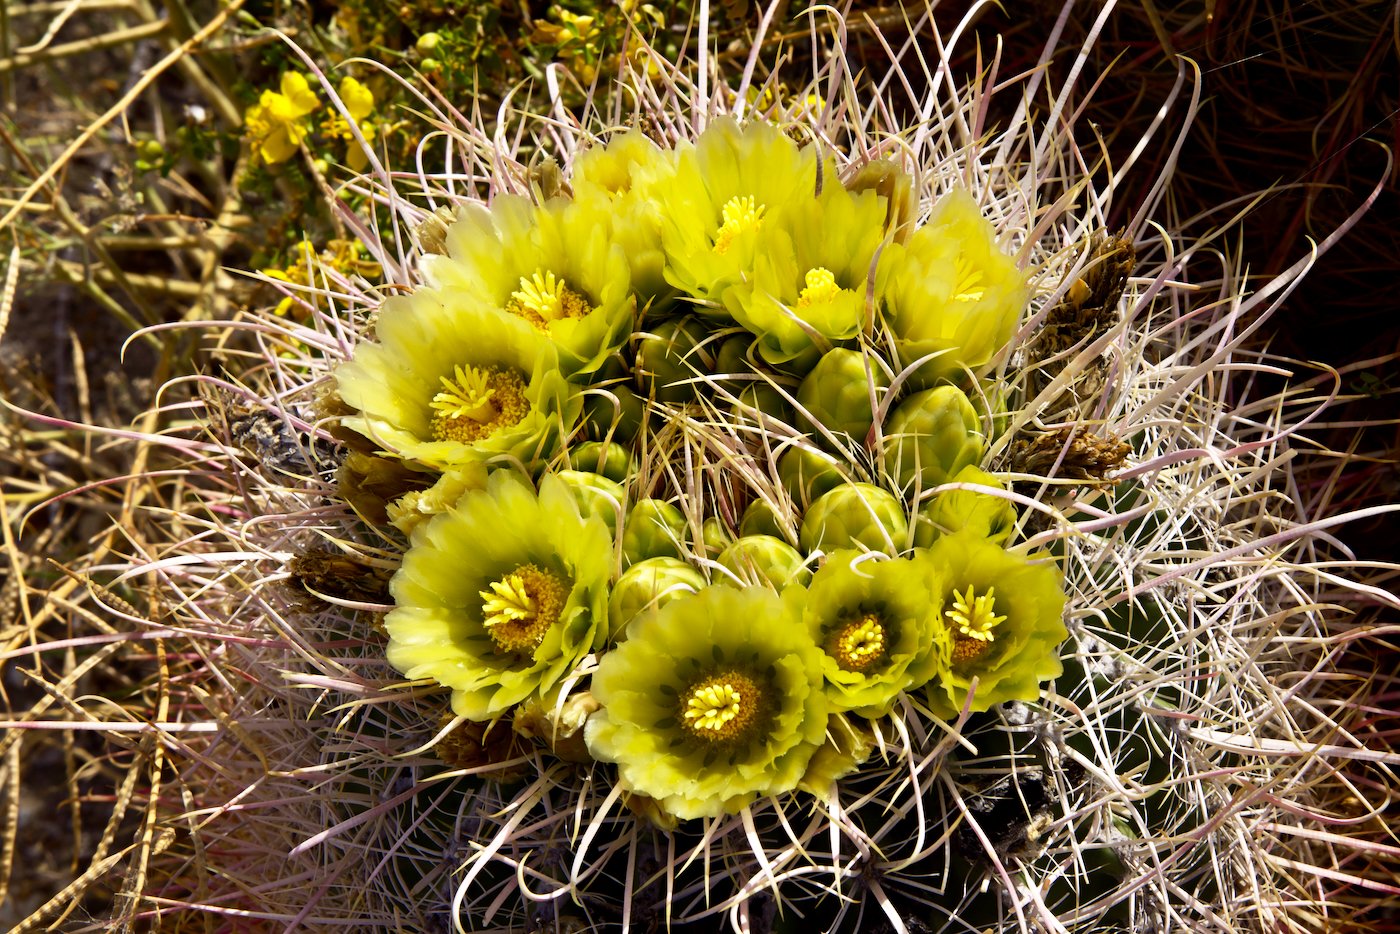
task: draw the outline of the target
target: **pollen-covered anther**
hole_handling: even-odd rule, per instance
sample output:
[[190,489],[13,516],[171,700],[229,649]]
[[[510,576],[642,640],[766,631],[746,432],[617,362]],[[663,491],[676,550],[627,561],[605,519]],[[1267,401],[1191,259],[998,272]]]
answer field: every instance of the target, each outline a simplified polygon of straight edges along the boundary
[[489,590],[481,591],[483,626],[502,652],[531,651],[540,644],[550,627],[558,621],[572,585],[558,576],[535,565],[530,564],[519,567],[489,585]]
[[506,307],[510,311],[524,318],[539,330],[548,331],[549,325],[556,321],[581,318],[593,311],[588,302],[582,295],[568,287],[564,280],[549,271],[536,271],[530,278],[520,277],[520,289],[512,293]]
[[836,661],[839,667],[845,671],[861,673],[868,671],[887,656],[888,645],[886,629],[875,613],[866,613],[837,628],[827,646],[827,651]]
[[766,206],[757,204],[753,196],[737,196],[728,200],[722,207],[722,223],[715,235],[714,252],[720,255],[726,254],[737,237],[744,233],[757,230],[761,224]]
[[708,677],[694,684],[682,693],[681,721],[691,735],[712,742],[725,742],[743,736],[756,721],[762,701],[761,691],[751,678],[738,672],[727,672]]
[[830,302],[840,294],[842,290],[837,284],[833,272],[823,267],[816,267],[805,273],[805,286],[800,292],[796,307],[802,308],[817,304]]
[[972,302],[979,301],[985,296],[985,289],[981,287],[983,283],[983,271],[972,266],[965,257],[959,256],[955,267],[956,281],[953,298],[956,302]]
[[433,396],[430,405],[433,411],[431,429],[434,440],[451,440],[471,444],[489,436],[498,429],[518,424],[530,412],[530,403],[525,397],[526,384],[520,373],[514,370],[495,367],[456,366],[452,377],[441,376],[442,391]]

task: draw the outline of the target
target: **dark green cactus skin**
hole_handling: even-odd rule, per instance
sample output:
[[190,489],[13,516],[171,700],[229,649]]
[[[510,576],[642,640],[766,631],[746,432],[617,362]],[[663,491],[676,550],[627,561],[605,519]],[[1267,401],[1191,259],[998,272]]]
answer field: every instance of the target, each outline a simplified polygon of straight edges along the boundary
[[822,496],[808,509],[801,526],[799,540],[804,550],[810,553],[818,550],[829,552],[845,547],[896,554],[907,546],[908,520],[904,504],[888,491],[870,484],[854,483],[839,486]]

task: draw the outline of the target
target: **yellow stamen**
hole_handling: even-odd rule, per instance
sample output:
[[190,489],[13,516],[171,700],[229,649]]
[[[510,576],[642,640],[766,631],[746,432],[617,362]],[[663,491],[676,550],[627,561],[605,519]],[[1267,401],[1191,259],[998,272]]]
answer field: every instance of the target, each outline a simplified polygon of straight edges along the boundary
[[969,585],[965,593],[960,593],[955,589],[953,607],[945,612],[954,629],[953,663],[959,664],[980,657],[995,639],[991,630],[1006,619],[1006,615],[995,615],[994,610],[995,602],[994,587],[989,587],[985,595],[977,596],[973,586]]
[[735,238],[743,233],[759,229],[766,206],[757,205],[754,196],[733,197],[722,206],[723,223],[715,234],[714,249],[715,254],[724,255],[729,250]]
[[990,642],[994,638],[991,630],[1006,619],[1005,615],[994,615],[995,600],[994,587],[989,587],[985,595],[976,596],[973,585],[969,585],[964,595],[954,589],[954,606],[945,613],[954,624],[959,635],[976,640]]
[[491,401],[494,392],[488,385],[489,370],[457,365],[453,377],[441,377],[443,390],[435,395],[431,402],[431,407],[443,417],[450,420],[467,419],[478,422],[487,421],[495,415],[497,410]]
[[886,630],[876,613],[866,613],[846,623],[835,631],[827,646],[828,654],[832,656],[842,670],[861,673],[866,672],[887,656]]
[[813,304],[830,302],[840,294],[842,290],[836,283],[834,275],[827,269],[823,267],[817,267],[808,271],[805,275],[805,287],[801,290],[796,307],[801,308],[807,307]]
[[452,440],[464,443],[474,443],[490,436],[499,429],[516,425],[528,415],[531,405],[525,396],[526,381],[520,372],[510,368],[457,366],[452,377],[441,377],[443,389],[433,397],[430,404],[432,409],[431,432],[434,440]]
[[484,624],[489,627],[526,619],[534,618],[538,611],[535,603],[518,573],[511,573],[501,580],[490,584],[490,593],[484,591],[479,594],[483,599]]
[[481,591],[483,626],[502,652],[533,651],[541,642],[551,626],[557,623],[573,583],[533,564],[521,565],[498,581],[492,582],[488,591]]
[[539,330],[548,331],[551,323],[562,320],[582,318],[592,311],[587,300],[580,294],[568,288],[564,280],[547,271],[536,271],[531,278],[520,277],[520,289],[512,293],[506,308],[510,311],[526,319]]
[[710,742],[726,742],[740,738],[755,725],[762,707],[762,693],[751,678],[738,672],[730,671],[708,677],[694,684],[683,693],[682,724],[692,736]]
[[983,271],[976,268],[963,256],[959,255],[955,269],[956,284],[952,300],[959,302],[969,302],[980,301],[985,293],[985,289],[979,288],[983,283]]
[[742,697],[730,683],[707,685],[695,691],[688,701],[688,708],[684,714],[685,718],[693,721],[692,726],[698,730],[719,731],[738,716],[742,709]]

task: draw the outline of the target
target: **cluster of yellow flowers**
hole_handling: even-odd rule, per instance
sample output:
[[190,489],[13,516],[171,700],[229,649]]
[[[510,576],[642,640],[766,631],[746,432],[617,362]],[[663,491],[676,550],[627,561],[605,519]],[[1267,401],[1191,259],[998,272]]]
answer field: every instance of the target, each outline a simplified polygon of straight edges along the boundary
[[451,689],[454,712],[478,722],[544,710],[554,744],[581,734],[590,757],[616,765],[620,786],[664,821],[719,815],[798,788],[825,796],[870,753],[875,720],[918,713],[948,719],[1008,701],[1036,701],[1043,681],[1059,674],[1065,597],[1054,561],[1010,547],[1018,516],[1000,481],[985,471],[985,426],[1003,393],[989,373],[1029,300],[1027,282],[966,190],[948,191],[917,225],[909,179],[892,163],[873,163],[841,182],[835,161],[768,124],[718,121],[693,143],[664,149],[634,130],[578,156],[562,196],[539,203],[507,195],[425,224],[422,286],[381,306],[374,333],[335,374],[349,429],[423,481],[388,505],[387,517],[410,538],[386,621],[389,661],[410,678],[429,678]]
[[[290,71],[282,74],[279,90],[264,89],[258,102],[247,109],[244,116],[245,136],[257,157],[267,165],[283,162],[295,155],[312,129],[311,117],[321,108],[321,100],[301,73]],[[347,163],[352,170],[361,172],[367,161],[363,150],[357,145],[347,119],[356,123],[367,143],[374,139],[375,126],[369,119],[374,109],[373,93],[364,85],[350,76],[343,78],[337,90],[345,111],[332,113],[323,120],[319,128],[323,137],[345,141]]]

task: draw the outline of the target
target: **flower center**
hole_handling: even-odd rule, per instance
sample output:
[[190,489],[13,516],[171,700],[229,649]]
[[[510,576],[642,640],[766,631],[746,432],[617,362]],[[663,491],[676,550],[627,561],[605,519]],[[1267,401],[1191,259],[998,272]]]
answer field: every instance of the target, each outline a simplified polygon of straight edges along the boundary
[[840,294],[842,290],[836,283],[834,275],[827,269],[823,267],[817,267],[808,271],[805,275],[805,287],[801,290],[796,308],[804,308],[814,304],[830,302]]
[[440,377],[443,389],[433,397],[430,404],[433,411],[431,430],[434,440],[451,440],[466,443],[473,443],[488,437],[499,429],[517,424],[530,412],[530,403],[525,397],[526,382],[517,370],[494,367],[456,366],[452,377]]
[[548,271],[536,271],[530,278],[520,277],[520,289],[512,293],[507,304],[507,310],[524,318],[539,330],[547,332],[551,323],[562,320],[582,318],[593,311],[588,302],[581,294],[568,288],[564,281]]
[[489,591],[481,591],[483,623],[487,632],[502,652],[519,652],[532,651],[540,644],[550,627],[558,621],[573,583],[532,564],[526,564],[505,575],[502,579],[491,583]]
[[994,611],[995,604],[994,587],[989,587],[984,595],[978,597],[970,584],[964,594],[954,590],[954,604],[945,613],[954,630],[953,662],[958,665],[979,657],[989,648],[994,636],[991,630],[1006,619],[1006,615],[996,615]]
[[845,623],[834,632],[828,642],[827,653],[835,659],[842,670],[859,673],[865,673],[888,656],[887,632],[878,615],[873,613],[865,613]]
[[727,254],[735,238],[744,233],[757,230],[761,223],[766,206],[757,205],[754,196],[736,196],[725,203],[722,208],[723,222],[715,234],[714,253],[721,255]]
[[757,721],[762,705],[762,693],[750,677],[735,671],[729,671],[703,678],[682,692],[681,723],[691,735],[711,743],[724,743],[740,738],[752,728]]
[[973,267],[966,257],[959,255],[955,268],[955,277],[957,284],[954,290],[953,300],[959,302],[971,302],[980,301],[985,293],[985,289],[979,287],[983,284],[983,273],[980,269]]

